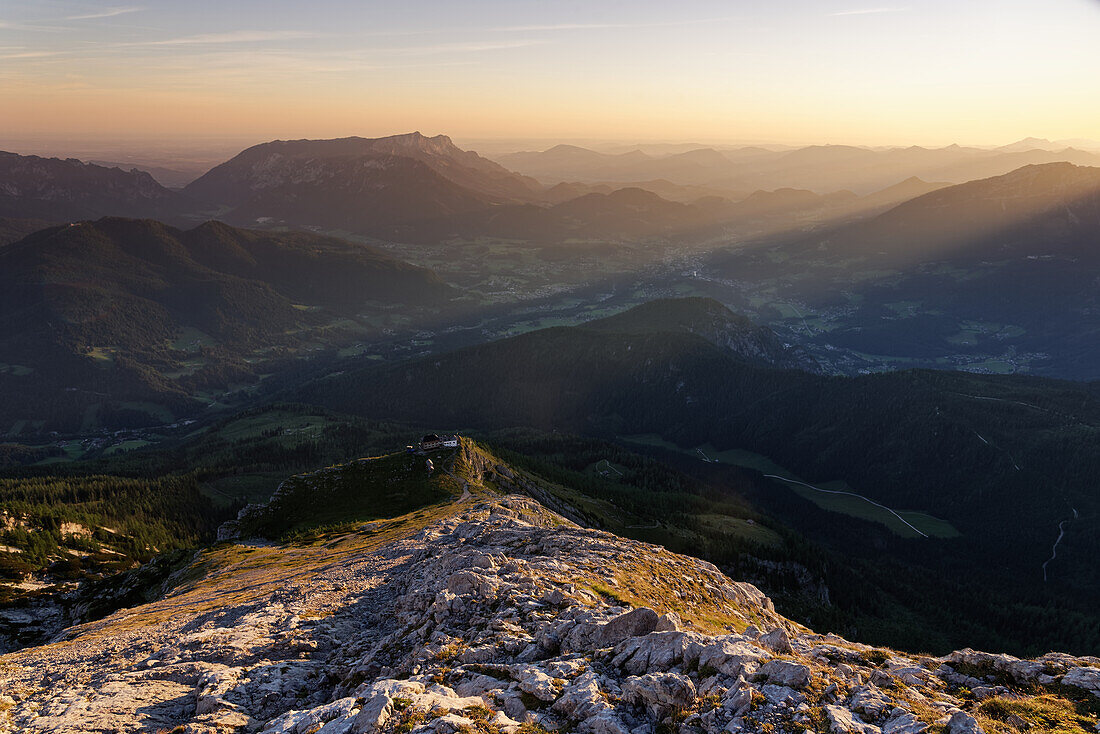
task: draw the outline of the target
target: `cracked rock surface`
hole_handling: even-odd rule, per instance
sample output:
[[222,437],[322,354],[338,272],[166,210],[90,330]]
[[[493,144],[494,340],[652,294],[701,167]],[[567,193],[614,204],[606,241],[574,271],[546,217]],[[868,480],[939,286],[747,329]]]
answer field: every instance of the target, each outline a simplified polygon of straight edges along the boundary
[[313,546],[218,545],[193,570],[194,578],[163,599],[69,631],[53,644],[0,656],[0,731],[111,732],[263,732],[287,734],[387,732],[532,732],[562,730],[599,734],[640,734],[738,731],[885,734],[982,732],[974,701],[1011,693],[1023,686],[1058,686],[1087,696],[1100,697],[1100,659],[1051,654],[1033,661],[965,650],[940,658],[907,655],[816,634],[780,616],[759,589],[729,580],[711,564],[573,524],[524,496],[484,500],[473,499],[392,521],[378,521]]

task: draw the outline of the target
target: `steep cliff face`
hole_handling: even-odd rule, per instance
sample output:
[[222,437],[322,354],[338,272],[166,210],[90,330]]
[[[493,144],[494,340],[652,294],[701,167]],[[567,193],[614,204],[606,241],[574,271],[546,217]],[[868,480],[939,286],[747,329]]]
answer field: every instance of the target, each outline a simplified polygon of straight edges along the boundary
[[452,465],[462,497],[297,545],[220,545],[210,550],[186,573],[190,580],[162,599],[71,630],[53,644],[0,657],[0,731],[361,732],[537,732],[548,730],[632,734],[649,732],[814,731],[902,734],[1010,731],[1032,721],[1041,705],[1062,712],[1066,731],[1089,731],[1100,692],[1100,659],[1051,654],[1033,662],[965,650],[943,658],[905,655],[811,632],[781,617],[757,588],[730,580],[708,563],[573,524],[526,496],[496,494],[492,486],[508,469],[466,447]]

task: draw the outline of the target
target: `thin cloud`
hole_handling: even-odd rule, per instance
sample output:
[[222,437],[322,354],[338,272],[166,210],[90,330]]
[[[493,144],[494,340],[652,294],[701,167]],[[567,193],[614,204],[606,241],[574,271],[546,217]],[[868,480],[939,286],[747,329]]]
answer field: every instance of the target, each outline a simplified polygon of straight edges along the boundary
[[515,26],[493,27],[485,30],[496,32],[520,32],[574,30],[605,29],[636,27],[638,26],[625,24],[581,24],[578,23],[574,24],[556,24]]
[[484,30],[496,32],[521,32],[616,29],[658,28],[715,23],[735,20],[735,17],[726,17],[695,19],[646,23],[574,23],[516,26],[493,27]]
[[0,60],[15,59],[26,59],[50,57],[60,55],[60,52],[25,51],[27,52],[0,53]]
[[49,32],[58,32],[68,30],[70,27],[53,25],[49,26],[36,24],[21,23],[17,23],[5,21],[0,21],[0,30],[36,31]]
[[379,49],[377,53],[388,54],[413,55],[429,55],[453,53],[474,53],[478,52],[522,48],[543,44],[543,41],[527,40],[519,40],[515,41],[443,43],[431,45],[399,47]]
[[871,8],[836,12],[829,14],[832,17],[852,16],[874,14],[904,12],[907,8],[884,7],[879,8]]
[[101,11],[91,13],[74,15],[65,17],[64,20],[82,20],[108,18],[140,11],[144,10],[144,7],[136,6],[117,6],[115,7],[107,8]]
[[124,46],[137,47],[182,46],[239,43],[250,43],[315,38],[318,34],[299,31],[234,31],[230,32],[205,34],[160,40],[120,44]]

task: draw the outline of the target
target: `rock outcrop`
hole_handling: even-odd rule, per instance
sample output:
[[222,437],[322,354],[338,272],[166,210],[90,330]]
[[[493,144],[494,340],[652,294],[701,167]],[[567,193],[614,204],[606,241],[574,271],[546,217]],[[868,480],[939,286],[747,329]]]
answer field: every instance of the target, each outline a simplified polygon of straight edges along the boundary
[[527,497],[473,498],[391,521],[377,521],[310,546],[216,546],[195,567],[198,580],[160,600],[72,630],[53,644],[0,657],[0,731],[352,733],[573,731],[597,734],[638,734],[739,731],[887,734],[982,732],[979,702],[1045,686],[1096,698],[1100,681],[1100,660],[1052,654],[1031,662],[966,650],[941,658],[905,655],[811,632],[780,616],[757,588],[729,580],[708,563],[572,524]]

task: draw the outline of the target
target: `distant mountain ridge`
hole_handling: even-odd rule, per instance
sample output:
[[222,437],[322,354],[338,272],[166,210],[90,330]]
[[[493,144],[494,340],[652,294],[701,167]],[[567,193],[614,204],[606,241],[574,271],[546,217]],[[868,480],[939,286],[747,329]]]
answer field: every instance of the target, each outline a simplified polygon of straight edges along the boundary
[[44,220],[53,222],[91,219],[109,215],[118,216],[160,218],[177,218],[194,206],[185,197],[160,185],[149,174],[142,171],[103,167],[73,159],[46,158],[0,152],[0,217]]
[[251,147],[189,184],[184,190],[194,198],[230,208],[225,217],[234,222],[254,223],[261,218],[327,227],[359,230],[487,208],[495,203],[532,200],[541,186],[473,153],[457,148],[445,135],[429,138],[417,133],[375,139],[349,138],[326,140],[275,141]]
[[704,148],[668,155],[651,155],[638,151],[610,154],[569,146],[557,146],[541,152],[521,152],[497,156],[499,163],[549,184],[567,181],[586,183],[617,182],[621,185],[662,178],[679,185],[700,185],[731,190],[768,190],[786,187],[806,189],[821,193],[847,189],[862,195],[891,186],[912,177],[956,183],[1003,174],[1025,165],[1068,161],[1077,165],[1100,165],[1100,153],[1070,147],[1040,146],[1033,147],[1023,144],[992,150],[954,145],[941,148],[918,147],[878,149],[841,145],[818,145],[789,150],[768,151],[756,148],[717,150]]
[[912,260],[924,257],[959,257],[961,248],[970,255],[985,247],[987,256],[1064,254],[1100,263],[1100,248],[1095,247],[1096,233],[1100,231],[1100,167],[1076,166],[1067,162],[1025,166],[1006,174],[938,189],[906,201],[890,211],[829,236],[830,245],[838,252],[884,252],[886,256]]
[[[622,240],[698,235],[704,239],[722,234],[719,225],[748,226],[756,234],[776,229],[786,217],[793,226],[860,216],[936,189],[919,177],[933,172],[935,180],[950,182],[970,174],[1069,157],[1077,162],[1100,161],[1100,156],[1082,151],[1013,150],[993,151],[958,147],[875,150],[850,146],[813,146],[792,150],[697,148],[657,157],[638,151],[612,155],[561,144],[543,153],[504,155],[501,160],[522,169],[549,165],[563,175],[552,188],[456,145],[445,135],[428,137],[417,132],[378,138],[351,137],[326,140],[277,140],[250,147],[191,182],[181,193],[163,188],[147,173],[106,168],[78,162],[5,154],[0,160],[0,216],[58,222],[112,216],[153,217],[179,225],[216,217],[238,226],[288,226],[337,232],[346,231],[386,239],[429,242],[486,237],[546,242],[596,238]],[[759,227],[760,218],[776,220]]]

